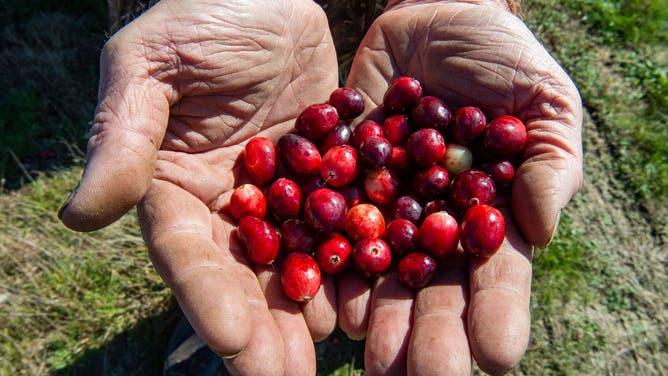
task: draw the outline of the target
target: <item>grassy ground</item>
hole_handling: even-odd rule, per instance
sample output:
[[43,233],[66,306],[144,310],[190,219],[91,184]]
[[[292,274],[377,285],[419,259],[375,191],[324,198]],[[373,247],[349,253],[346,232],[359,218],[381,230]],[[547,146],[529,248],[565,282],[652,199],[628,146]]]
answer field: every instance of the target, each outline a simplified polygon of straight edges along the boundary
[[[61,227],[54,214],[81,173],[81,145],[94,105],[98,51],[105,36],[106,15],[96,0],[73,3],[31,0],[14,9],[0,10],[0,87],[7,88],[0,95],[0,129],[2,193],[0,197],[0,318],[0,374],[158,374],[168,334],[180,314],[172,298],[149,264],[132,212],[107,229],[90,234],[75,234]],[[528,0],[524,2],[524,19],[577,82],[586,109],[584,137],[585,185],[565,211],[556,240],[547,250],[536,250],[532,302],[532,337],[527,356],[513,373],[530,375],[613,374],[668,374],[668,300],[663,292],[667,288],[668,126],[668,50],[668,0],[590,1]],[[378,12],[374,1],[351,1],[345,10],[339,0],[327,4],[344,69],[351,59],[352,47]],[[338,332],[317,346],[322,375],[361,374],[362,343],[350,341]]]

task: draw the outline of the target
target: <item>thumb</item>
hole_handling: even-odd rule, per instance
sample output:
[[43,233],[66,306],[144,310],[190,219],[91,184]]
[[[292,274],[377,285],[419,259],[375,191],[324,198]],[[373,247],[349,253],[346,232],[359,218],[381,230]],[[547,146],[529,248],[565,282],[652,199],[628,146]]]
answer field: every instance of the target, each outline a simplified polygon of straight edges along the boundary
[[126,30],[122,30],[105,45],[101,58],[99,96],[94,122],[89,133],[86,166],[80,183],[58,213],[60,219],[69,228],[79,231],[92,231],[111,224],[135,205],[144,195],[150,185],[157,157],[157,152],[164,136],[169,112],[168,89],[150,75],[148,57],[142,55],[141,44],[128,39]]

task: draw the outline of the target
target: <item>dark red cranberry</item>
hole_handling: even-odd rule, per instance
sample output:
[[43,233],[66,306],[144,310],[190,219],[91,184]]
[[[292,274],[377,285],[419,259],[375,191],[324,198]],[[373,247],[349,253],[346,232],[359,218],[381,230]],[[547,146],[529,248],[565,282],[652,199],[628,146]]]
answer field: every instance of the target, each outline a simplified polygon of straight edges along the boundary
[[452,209],[447,200],[441,199],[436,199],[428,202],[424,205],[423,216],[426,217],[431,214],[437,212],[441,211],[445,211],[452,216],[459,222],[460,216],[456,211]]
[[387,113],[395,113],[410,110],[420,99],[422,95],[422,88],[419,81],[411,77],[405,76],[401,76],[392,82],[384,95],[383,102],[383,107]]
[[284,292],[291,299],[298,302],[306,302],[312,300],[319,290],[321,283],[321,275],[320,270],[315,260],[309,255],[305,253],[296,252],[288,254],[285,258],[281,267],[280,277]]
[[443,158],[446,152],[446,145],[443,137],[437,130],[430,128],[424,128],[416,131],[410,135],[406,143],[406,148],[409,159],[413,164],[419,168],[427,168],[433,166]]
[[390,222],[385,229],[384,238],[386,242],[396,256],[401,256],[408,253],[414,252],[418,243],[418,228],[410,220],[399,218]]
[[391,214],[392,219],[404,218],[417,225],[421,219],[423,214],[423,208],[421,204],[418,200],[411,196],[400,196],[393,204]]
[[472,106],[467,106],[458,109],[454,114],[449,128],[452,139],[455,142],[462,145],[468,145],[483,133],[487,127],[487,121],[485,115],[478,107]]
[[319,148],[320,152],[324,155],[330,148],[334,146],[345,145],[349,144],[352,133],[352,131],[348,125],[343,123],[338,123],[334,128],[330,130],[320,142]]
[[384,137],[382,126],[378,123],[372,120],[365,120],[360,123],[353,129],[352,136],[352,145],[358,148],[362,142],[371,137],[375,136],[380,137]]
[[400,178],[392,171],[385,168],[379,168],[369,172],[364,181],[364,187],[366,195],[372,202],[382,205],[391,203],[400,194]]
[[435,198],[445,192],[449,186],[450,180],[450,176],[447,170],[441,166],[435,165],[424,171],[421,171],[414,175],[413,186],[415,192],[425,199],[430,200]]
[[496,187],[491,177],[484,172],[480,170],[472,168],[461,172],[454,177],[449,193],[451,203],[459,210],[463,212],[472,206],[480,204],[492,204],[496,195]]
[[425,287],[432,279],[437,269],[437,264],[429,255],[419,252],[408,254],[401,259],[398,264],[398,277],[400,281],[411,288],[418,289]]
[[359,204],[367,202],[367,197],[366,199],[365,193],[362,187],[357,184],[351,184],[335,189],[344,196],[348,209]]
[[303,137],[295,134],[286,134],[281,136],[277,144],[280,158],[286,167],[295,174],[301,176],[306,176],[319,174],[321,165],[321,155],[315,144]]
[[306,221],[312,228],[321,233],[339,232],[343,229],[347,212],[345,198],[339,193],[327,188],[321,188],[311,193],[306,199],[304,207],[304,217]]
[[256,186],[252,184],[243,184],[234,190],[231,196],[229,210],[232,217],[236,220],[249,215],[261,218],[265,216],[267,208],[266,198],[260,189]]
[[303,203],[303,196],[298,184],[288,178],[279,178],[271,184],[267,193],[267,203],[269,210],[277,220],[283,221],[289,218],[294,218],[299,216]]
[[321,169],[320,173],[322,178],[330,185],[334,187],[339,187],[347,185],[353,182],[357,176],[358,172],[358,157],[356,149],[349,145],[341,145],[330,148],[322,159]]
[[412,167],[405,147],[401,146],[392,146],[392,155],[387,167],[392,170],[396,173],[402,176],[406,176],[412,174]]
[[352,261],[352,247],[347,238],[339,234],[333,233],[317,245],[314,256],[317,263],[323,272],[332,275],[339,274],[347,270]]
[[514,177],[515,170],[513,165],[509,160],[497,159],[496,160],[488,161],[482,164],[481,168],[489,175],[498,187],[508,186],[512,181]]
[[303,197],[306,197],[313,192],[318,189],[323,188],[328,188],[327,181],[319,175],[315,175],[317,176],[312,176],[306,179],[300,184],[300,188],[302,192]]
[[332,105],[323,103],[309,105],[299,115],[295,122],[295,129],[298,133],[311,141],[315,141],[319,140],[327,134],[330,130],[336,126],[339,120],[339,116],[336,109]]
[[460,232],[462,248],[470,255],[482,257],[490,257],[500,248],[505,236],[505,221],[503,215],[495,208],[489,205],[476,205],[467,210],[462,220],[460,228]]
[[364,99],[358,91],[352,88],[345,87],[341,87],[334,90],[330,95],[328,103],[337,109],[340,119],[348,120],[353,119],[362,114],[365,108]]
[[356,268],[363,276],[370,277],[377,277],[384,273],[391,266],[391,251],[386,242],[378,238],[366,238],[356,243],[353,250],[353,262]]
[[527,133],[526,128],[523,122],[517,118],[509,115],[504,115],[496,118],[491,121],[484,135],[484,146],[490,150],[493,154],[501,156],[509,156],[520,153],[523,149],[527,140]]
[[383,132],[386,139],[394,146],[400,145],[404,144],[409,135],[412,133],[412,127],[407,116],[403,114],[398,114],[387,117],[383,123]]
[[364,140],[359,146],[359,158],[367,168],[376,168],[385,166],[389,163],[392,156],[392,144],[384,137],[373,136]]
[[317,235],[311,227],[301,218],[290,218],[282,223],[279,229],[281,237],[281,248],[285,253],[298,252],[303,252],[307,253],[312,252],[315,248],[317,240]]
[[378,238],[382,236],[385,229],[385,223],[383,215],[379,209],[374,204],[360,204],[350,208],[346,216],[345,231],[347,236],[353,243],[369,237]]
[[244,164],[246,172],[252,182],[258,185],[266,185],[274,179],[278,168],[279,160],[277,148],[272,141],[265,137],[256,136],[250,139],[245,146],[244,153]]
[[416,127],[421,128],[434,128],[444,135],[451,118],[451,113],[445,102],[434,96],[426,96],[421,98],[417,104],[411,111],[411,118]]
[[420,246],[436,260],[441,261],[455,253],[459,242],[459,226],[455,218],[444,211],[431,214],[425,218],[418,230],[418,237]]
[[274,227],[267,222],[259,218],[252,216],[245,216],[240,219],[237,224],[237,231],[242,247],[245,251],[248,258],[252,263],[261,264],[271,264],[277,256],[280,249],[280,239]]

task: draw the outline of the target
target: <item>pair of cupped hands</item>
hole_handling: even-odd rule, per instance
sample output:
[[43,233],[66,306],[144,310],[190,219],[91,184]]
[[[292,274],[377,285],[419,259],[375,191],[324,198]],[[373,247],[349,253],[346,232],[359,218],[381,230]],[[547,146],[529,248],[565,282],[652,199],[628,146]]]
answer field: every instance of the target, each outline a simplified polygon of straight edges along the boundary
[[470,374],[473,358],[484,372],[505,373],[520,361],[529,342],[532,246],[546,246],[555,232],[560,211],[582,184],[581,101],[574,84],[519,18],[513,16],[504,0],[460,1],[393,1],[369,29],[354,58],[346,86],[355,88],[365,96],[367,113],[379,105],[390,82],[402,74],[418,78],[426,94],[439,96],[452,108],[474,104],[490,116],[513,114],[524,121],[528,129],[527,145],[509,197],[500,198],[507,224],[506,238],[499,252],[488,260],[456,258],[440,268],[430,285],[416,292],[401,285],[392,272],[373,281],[356,275],[324,276],[319,294],[309,303],[297,304],[283,295],[277,270],[271,266],[250,266],[233,232],[234,224],[225,213],[233,187],[245,181],[239,157],[247,140],[259,134],[275,140],[291,130],[300,111],[310,104],[325,102],[338,84],[337,56],[324,11],[310,0],[260,1],[164,0],[114,35],[102,50],[98,105],[88,141],[88,158],[82,180],[58,215],[72,230],[91,231],[109,225],[137,204],[141,228],[151,259],[199,336],[222,358],[231,373],[249,375],[314,375],[317,366],[313,342],[325,339],[338,325],[352,339],[366,338],[364,363],[367,375]]

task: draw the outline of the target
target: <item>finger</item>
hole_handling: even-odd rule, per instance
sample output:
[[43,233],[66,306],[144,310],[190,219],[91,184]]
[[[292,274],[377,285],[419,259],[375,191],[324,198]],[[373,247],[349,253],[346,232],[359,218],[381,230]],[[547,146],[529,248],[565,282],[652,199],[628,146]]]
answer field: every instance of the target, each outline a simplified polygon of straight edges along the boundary
[[[285,356],[284,363],[285,375],[312,375],[316,374],[315,348],[305,321],[298,303],[293,301],[284,294],[279,273],[274,270],[275,266],[271,265],[257,265],[256,272],[268,303],[269,309],[282,337],[285,350]],[[259,375],[264,373],[255,373]]]
[[321,280],[321,287],[312,300],[302,304],[301,309],[305,320],[310,332],[313,341],[318,342],[323,340],[329,336],[335,329],[337,321],[337,305],[336,286],[334,278],[329,275],[322,275]]
[[506,222],[506,237],[500,249],[488,259],[478,258],[471,258],[469,263],[470,275],[470,298],[468,312],[468,334],[472,353],[479,367],[486,372],[493,374],[503,374],[518,364],[525,352],[528,344],[530,331],[530,301],[532,270],[531,268],[532,246],[525,241],[509,216],[509,210],[502,209]]
[[141,43],[133,39],[137,33],[129,28],[115,35],[105,46],[101,54],[100,90],[94,123],[90,131],[87,149],[87,163],[81,180],[78,186],[59,212],[59,217],[66,226],[78,231],[89,231],[101,228],[113,222],[135,205],[148,190],[155,164],[157,151],[161,143],[167,123],[169,108],[168,94],[171,89],[151,78],[146,61],[150,57],[142,55]]
[[412,290],[402,285],[397,276],[396,272],[389,272],[378,278],[373,289],[371,311],[365,350],[365,370],[367,375],[403,375],[407,374],[406,361],[406,353],[410,336],[414,293]]
[[467,262],[465,257],[460,256],[440,265],[437,273],[431,283],[417,292],[413,314],[413,325],[408,350],[407,359],[408,375],[469,375],[471,371],[471,357],[466,330],[466,320],[468,293],[468,280]]
[[371,304],[371,282],[367,279],[353,272],[338,275],[336,280],[337,290],[338,324],[342,331],[350,338],[354,340],[360,340],[366,337]]
[[[222,356],[239,353],[247,346],[251,338],[251,313],[260,309],[264,301],[255,276],[247,267],[238,263],[225,249],[235,245],[230,238],[231,225],[226,224],[226,229],[213,233],[212,214],[201,202],[180,188],[164,181],[156,180],[138,207],[139,219],[151,259],[158,272],[173,292],[180,306],[197,333],[214,351]],[[214,235],[218,243],[214,242]]]

